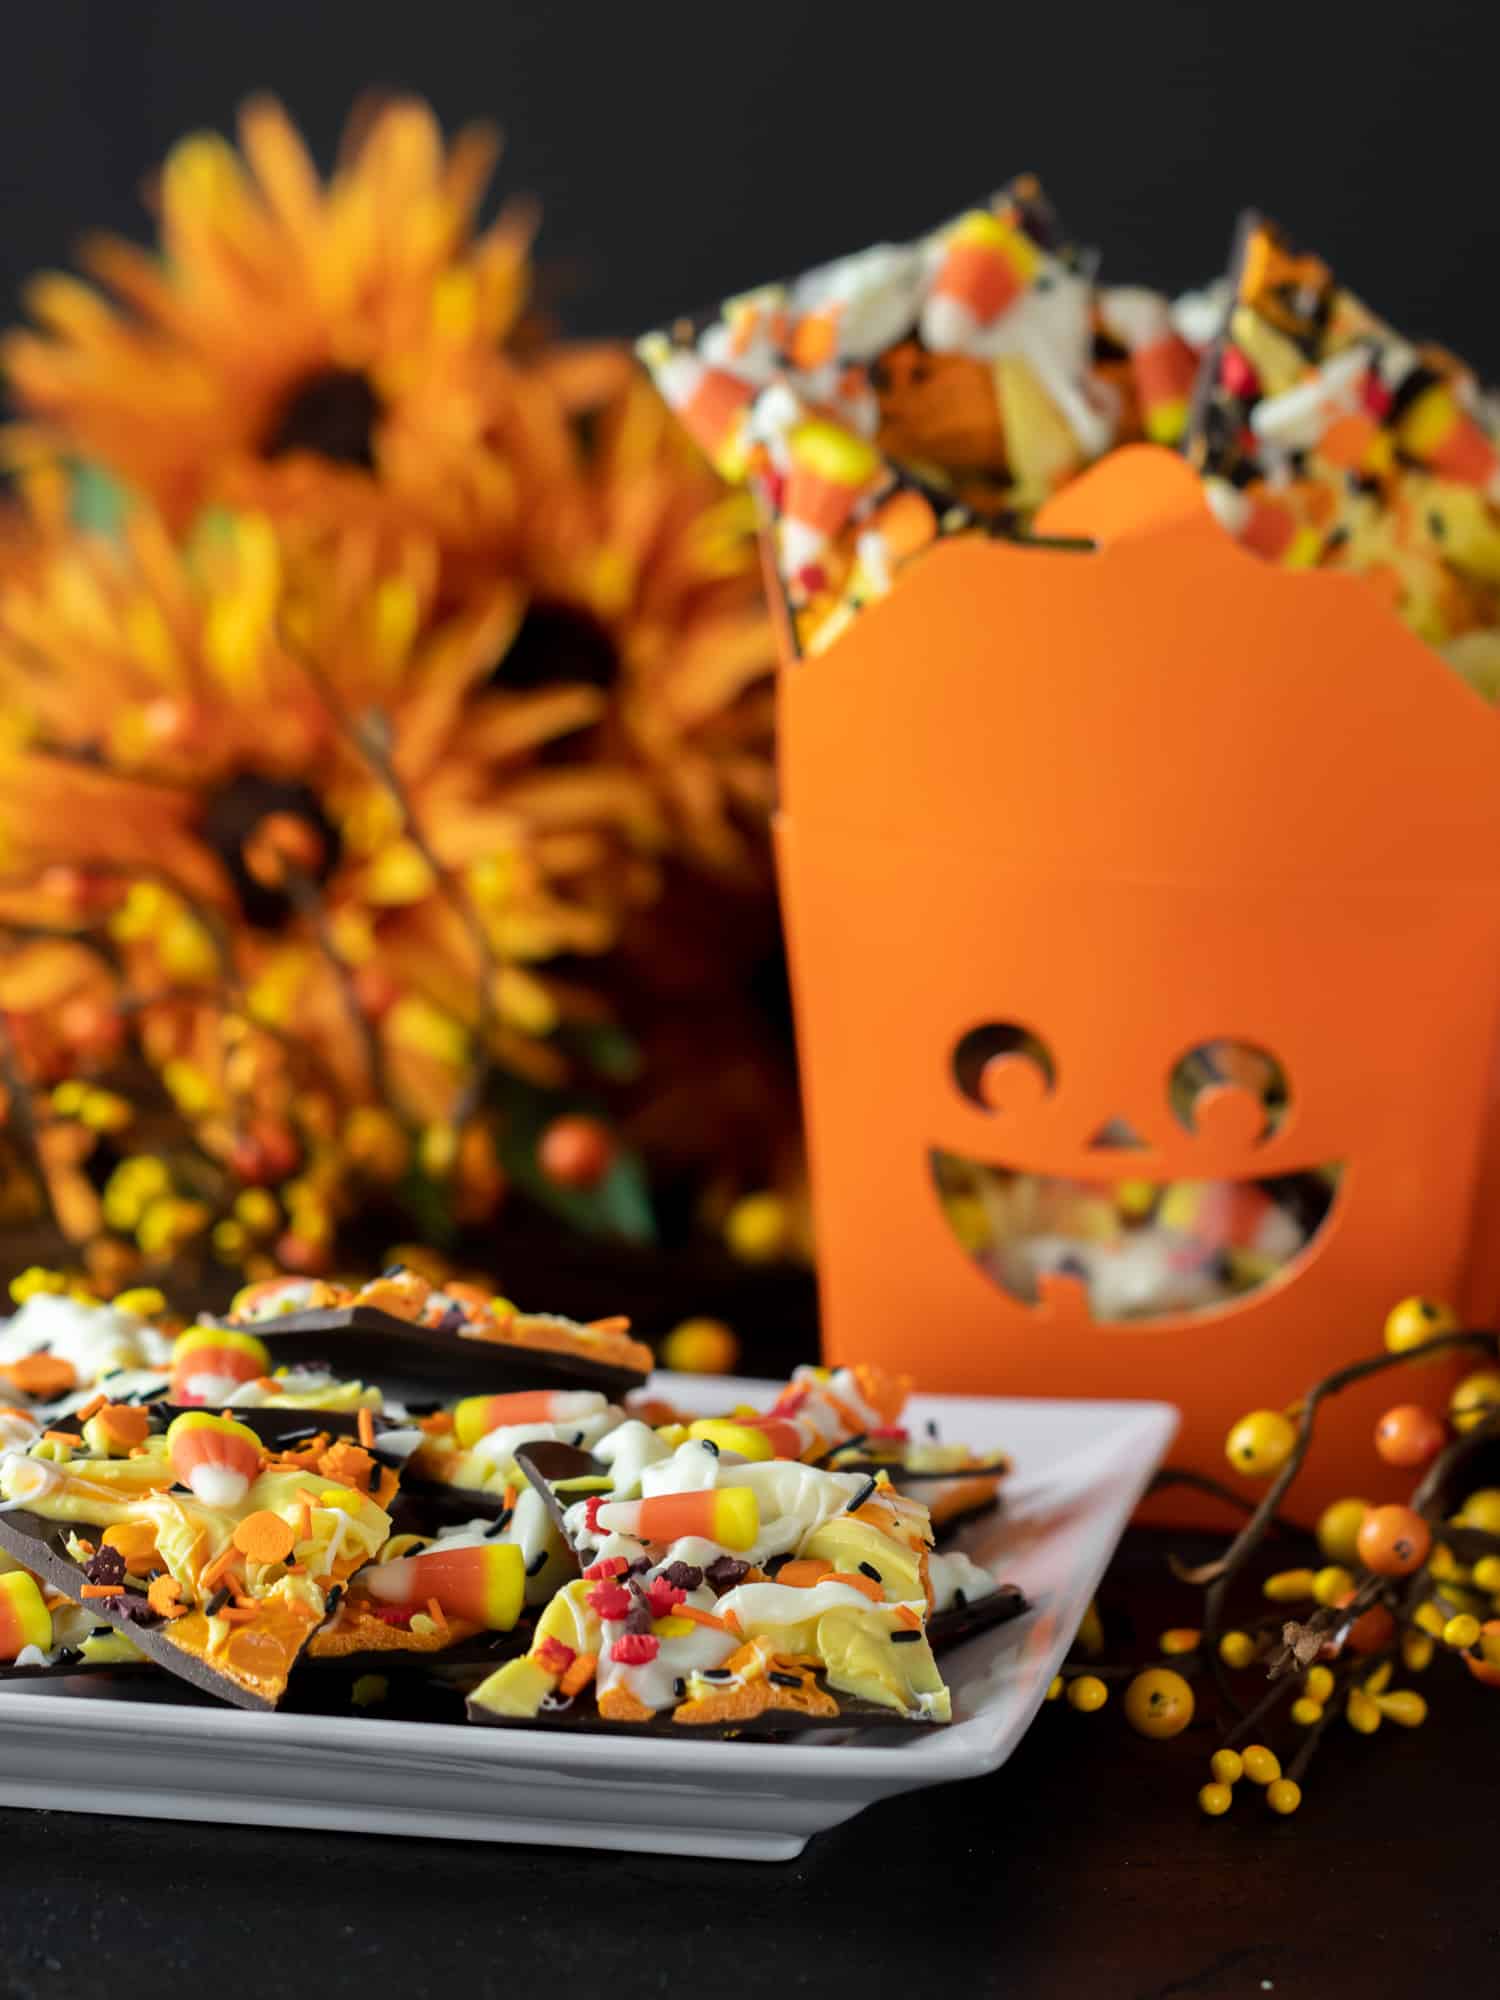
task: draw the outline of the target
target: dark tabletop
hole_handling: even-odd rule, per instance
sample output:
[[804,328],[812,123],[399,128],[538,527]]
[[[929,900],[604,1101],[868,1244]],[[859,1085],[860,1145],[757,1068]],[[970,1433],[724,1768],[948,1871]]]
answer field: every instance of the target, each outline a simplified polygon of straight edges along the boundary
[[[814,1842],[793,1864],[732,1863],[0,1810],[0,2000],[160,1993],[228,2000],[236,1994],[532,1996],[787,1992],[1044,1996],[1049,2000],[1277,1995],[1282,2000],[1458,1995],[1473,2000],[1500,1992],[1500,1892],[1496,1878],[1500,1700],[1441,1659],[1424,1679],[1434,1713],[1425,1728],[1359,1738],[1341,1724],[1310,1771],[1300,1814],[1278,1822],[1247,1784],[1226,1819],[1206,1821],[1193,1803],[1214,1738],[1199,1728],[1166,1745],[1136,1738],[1113,1702],[1094,1717],[1048,1706],[1008,1766],[990,1778],[892,1800]],[[1159,1587],[1161,1538],[1132,1535],[1110,1591],[1123,1604]]]

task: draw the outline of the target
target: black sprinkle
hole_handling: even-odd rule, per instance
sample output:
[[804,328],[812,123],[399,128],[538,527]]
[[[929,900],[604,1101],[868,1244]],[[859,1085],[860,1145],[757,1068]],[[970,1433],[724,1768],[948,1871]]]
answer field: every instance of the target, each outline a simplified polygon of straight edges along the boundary
[[701,1678],[715,1681],[728,1680],[733,1677],[729,1669],[707,1669],[702,1671]]
[[373,1493],[378,1491],[383,1477],[384,1467],[376,1460],[372,1465],[368,1481],[368,1492]]
[[527,1567],[526,1572],[527,1577],[533,1577],[539,1574],[545,1566],[548,1559],[548,1552],[544,1547]]
[[953,1609],[965,1609],[969,1601],[965,1591],[961,1588],[955,1588],[953,1595]]
[[483,1539],[493,1539],[504,1533],[510,1522],[512,1510],[506,1509],[484,1531]]
[[775,1670],[767,1673],[767,1680],[771,1683],[779,1686],[791,1688],[801,1688],[804,1684],[797,1675]]
[[126,1563],[121,1550],[106,1544],[100,1548],[87,1564],[84,1572],[91,1584],[103,1586],[123,1585],[126,1575]]
[[170,1406],[165,1399],[156,1399],[147,1404],[148,1414],[160,1421],[165,1422]]
[[340,1584],[335,1584],[328,1593],[326,1599],[326,1611],[333,1611],[344,1594],[344,1586]]
[[939,1428],[936,1420],[928,1419],[926,1426],[926,1431],[927,1437],[931,1440],[936,1441],[939,1436]]
[[667,1565],[660,1573],[663,1580],[674,1587],[689,1591],[698,1588],[704,1580],[704,1573],[701,1567],[678,1560]]
[[883,1583],[883,1577],[876,1567],[867,1561],[861,1561],[858,1565],[859,1571],[867,1577],[879,1583]]
[[878,1489],[878,1483],[876,1479],[871,1477],[865,1486],[850,1502],[845,1511],[855,1513],[864,1505]]
[[102,1381],[107,1381],[112,1379],[122,1373],[125,1372],[122,1367],[115,1367],[103,1372],[98,1379]]
[[919,1630],[899,1630],[891,1633],[890,1638],[892,1644],[918,1643],[923,1635]]
[[398,1262],[386,1268],[381,1274],[383,1279],[393,1279],[404,1274],[407,1267],[402,1263]]
[[675,1699],[681,1700],[686,1694],[686,1682],[684,1678],[678,1676],[673,1683],[673,1692]]
[[721,1554],[704,1571],[705,1579],[718,1591],[722,1592],[731,1589],[740,1583],[748,1572],[750,1566],[737,1558]]
[[581,1429],[574,1434],[572,1441],[573,1448],[580,1448],[583,1444],[585,1433]]
[[708,1439],[704,1439],[699,1441],[704,1449],[716,1458],[720,1457],[720,1447],[712,1440]]
[[407,1400],[404,1406],[408,1414],[413,1417],[419,1417],[435,1414],[442,1406],[441,1399],[426,1399],[424,1400]]
[[213,1617],[229,1600],[232,1593],[227,1587],[217,1590],[204,1606],[204,1616]]

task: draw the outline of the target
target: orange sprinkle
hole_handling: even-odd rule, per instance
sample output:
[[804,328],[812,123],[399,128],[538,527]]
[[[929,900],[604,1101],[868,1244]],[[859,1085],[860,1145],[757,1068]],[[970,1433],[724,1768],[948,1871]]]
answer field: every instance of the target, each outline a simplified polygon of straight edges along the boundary
[[67,1433],[49,1429],[43,1432],[43,1441],[64,1445],[76,1450],[80,1445],[80,1439],[77,1434]]
[[124,1595],[124,1586],[120,1584],[90,1584],[82,1585],[79,1594],[81,1600],[106,1599]]
[[593,1680],[597,1667],[597,1654],[582,1652],[576,1655],[559,1682],[559,1693],[565,1698],[575,1697]]
[[682,1617],[702,1626],[722,1630],[732,1630],[724,1618],[686,1603],[672,1606],[671,1616]]
[[[731,1610],[723,1615],[716,1621],[733,1636],[743,1638],[743,1629],[735,1613]],[[675,1607],[679,1612],[683,1607]]]
[[452,1431],[454,1424],[452,1412],[444,1410],[440,1410],[418,1420],[418,1428],[430,1435],[440,1435]]
[[824,1577],[832,1573],[834,1565],[821,1558],[806,1557],[796,1559],[783,1565],[776,1575],[775,1582],[797,1588],[811,1588]]
[[98,1412],[107,1406],[108,1399],[102,1392],[94,1396],[91,1400],[75,1412],[76,1419],[81,1423],[87,1422]]
[[299,1518],[297,1540],[302,1541],[312,1540],[313,1535],[313,1527],[311,1509],[313,1504],[311,1498],[304,1491],[297,1494],[301,1509]]
[[502,1509],[508,1512],[513,1511],[518,1501],[518,1491],[514,1484],[507,1484],[504,1489],[502,1497]]
[[[77,1537],[77,1546],[91,1558],[96,1552],[95,1544],[86,1538]],[[108,1540],[108,1534],[104,1539]]]
[[220,1582],[234,1564],[239,1553],[232,1540],[210,1563],[199,1578],[200,1588],[206,1591],[212,1591]]
[[426,1608],[428,1615],[441,1631],[446,1633],[448,1629],[448,1621],[441,1605],[435,1597],[429,1597]]
[[908,1629],[920,1630],[922,1625],[921,1618],[907,1604],[898,1604],[895,1608],[897,1621]]
[[253,1604],[242,1606],[238,1605],[222,1607],[215,1615],[231,1625],[245,1624],[255,1619],[258,1614],[258,1607]]
[[263,1376],[255,1379],[253,1386],[264,1393],[273,1394],[283,1393],[282,1384],[270,1376]]
[[291,1552],[296,1538],[293,1529],[280,1515],[269,1509],[262,1509],[252,1513],[238,1523],[232,1536],[233,1546],[252,1561],[262,1564],[282,1562]]
[[169,1620],[185,1614],[186,1608],[178,1600],[181,1594],[181,1587],[177,1580],[169,1575],[163,1575],[153,1580],[147,1590],[147,1601],[150,1609],[158,1615]]
[[884,1602],[884,1595],[881,1585],[859,1573],[830,1570],[824,1581],[844,1584],[861,1592],[873,1601],[879,1603]]
[[360,1444],[368,1450],[374,1445],[375,1437],[372,1414],[368,1407],[360,1406],[357,1416],[357,1433]]

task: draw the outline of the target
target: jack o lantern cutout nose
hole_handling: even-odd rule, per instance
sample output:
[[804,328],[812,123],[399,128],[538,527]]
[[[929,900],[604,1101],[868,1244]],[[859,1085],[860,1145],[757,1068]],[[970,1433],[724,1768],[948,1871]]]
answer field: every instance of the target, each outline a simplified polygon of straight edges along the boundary
[[[1218,1464],[1225,1433],[1243,1410],[1285,1400],[1373,1343],[1392,1300],[1418,1290],[1488,1315],[1500,1300],[1500,1235],[1475,1208],[1482,1185],[1500,1212],[1500,1147],[1486,1127],[1500,1023],[1500,720],[1356,578],[1270,567],[1235,545],[1208,511],[1191,468],[1157,448],[1128,447],[1081,475],[1043,509],[1036,528],[1053,546],[958,540],[932,546],[814,658],[786,657],[780,680],[778,853],[804,1076],[826,1358],[913,1368],[933,1390],[1167,1398],[1184,1408],[1181,1463]],[[1293,1495],[1307,1512],[1341,1491],[1380,1490],[1372,1448],[1379,1391],[1352,1390],[1320,1417],[1320,1448]]]

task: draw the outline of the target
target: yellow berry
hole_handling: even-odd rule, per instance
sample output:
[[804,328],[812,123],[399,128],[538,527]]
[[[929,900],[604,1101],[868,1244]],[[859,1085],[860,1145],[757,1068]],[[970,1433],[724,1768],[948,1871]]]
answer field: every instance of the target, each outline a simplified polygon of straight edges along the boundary
[[739,1353],[739,1343],[733,1331],[721,1321],[703,1316],[683,1321],[667,1335],[662,1345],[661,1358],[666,1368],[685,1373],[723,1374],[733,1368]]
[[1083,1675],[1073,1680],[1068,1686],[1067,1695],[1068,1702],[1074,1709],[1084,1713],[1092,1713],[1102,1708],[1108,1700],[1108,1691],[1103,1681],[1092,1675]]
[[1198,1793],[1198,1801],[1200,1808],[1206,1815],[1214,1817],[1221,1816],[1229,1810],[1233,1800],[1233,1793],[1227,1784],[1211,1783],[1203,1786]]
[[1392,1662],[1385,1661],[1363,1681],[1364,1692],[1372,1696],[1377,1696],[1383,1693],[1390,1681],[1393,1671]]
[[1327,1666],[1317,1665],[1309,1669],[1304,1681],[1305,1692],[1309,1698],[1321,1704],[1325,1703],[1333,1692],[1335,1684],[1334,1676]]
[[1412,1622],[1424,1633],[1436,1638],[1443,1636],[1447,1621],[1444,1614],[1435,1603],[1429,1600],[1420,1604],[1412,1614]]
[[1384,1716],[1404,1727],[1413,1728],[1420,1726],[1427,1719],[1428,1709],[1426,1701],[1420,1694],[1412,1690],[1397,1690],[1378,1697],[1377,1705]]
[[1357,1537],[1370,1503],[1361,1498],[1349,1497],[1332,1502],[1320,1515],[1316,1530],[1319,1546],[1330,1563],[1348,1566],[1358,1562]]
[[1500,1534],[1500,1488],[1476,1489],[1466,1498],[1460,1511],[1454,1518],[1458,1523],[1494,1534]]
[[1284,1467],[1296,1444],[1297,1430],[1282,1412],[1264,1409],[1252,1412],[1242,1418],[1231,1428],[1225,1443],[1226,1457],[1236,1470],[1249,1477],[1259,1479],[1271,1479]]
[[1283,1778],[1273,1782],[1267,1787],[1266,1801],[1271,1810],[1282,1816],[1293,1814],[1299,1807],[1302,1799],[1301,1789],[1296,1782]]
[[1462,1613],[1449,1619],[1444,1626],[1441,1636],[1444,1644],[1453,1650],[1463,1650],[1471,1648],[1478,1642],[1481,1632],[1480,1621],[1470,1613]]
[[1441,1302],[1415,1296],[1402,1300],[1391,1310],[1385,1322],[1384,1339],[1387,1350],[1394,1353],[1411,1352],[1433,1340],[1458,1329],[1459,1321],[1452,1308]]
[[1380,1707],[1375,1699],[1359,1689],[1352,1689],[1349,1694],[1346,1710],[1346,1716],[1351,1726],[1361,1733],[1368,1735],[1374,1733],[1379,1727],[1382,1719]]
[[1243,1760],[1238,1752],[1229,1748],[1222,1748],[1213,1754],[1210,1763],[1212,1776],[1219,1784],[1234,1785],[1243,1775]]
[[1435,1643],[1432,1637],[1424,1632],[1409,1630],[1403,1635],[1401,1649],[1403,1663],[1408,1670],[1414,1672],[1423,1672],[1430,1666],[1435,1650]]
[[789,1245],[791,1222],[790,1212],[785,1201],[774,1192],[762,1192],[745,1196],[733,1205],[726,1220],[724,1233],[727,1246],[733,1255],[746,1262],[771,1262],[784,1255]]
[[1200,1642],[1201,1634],[1198,1630],[1190,1628],[1171,1628],[1158,1635],[1158,1650],[1165,1656],[1172,1657],[1190,1653],[1196,1650]]
[[1483,1628],[1480,1644],[1480,1650],[1483,1660],[1490,1666],[1500,1666],[1500,1624],[1493,1621]]
[[1485,1419],[1500,1410],[1500,1370],[1479,1370],[1465,1377],[1454,1390],[1449,1403],[1450,1420],[1461,1433],[1477,1428]]
[[1311,1727],[1320,1720],[1324,1712],[1324,1704],[1303,1696],[1293,1703],[1289,1711],[1291,1720],[1299,1727]]
[[1063,1695],[1065,1688],[1065,1683],[1061,1675],[1054,1676],[1047,1689],[1046,1700],[1050,1702],[1056,1701]]
[[1428,1561],[1428,1572],[1436,1582],[1464,1582],[1468,1580],[1469,1571],[1455,1559],[1450,1548],[1445,1543],[1438,1543],[1432,1548]]
[[1219,1655],[1224,1664],[1233,1669],[1244,1669],[1255,1659],[1256,1645],[1250,1635],[1241,1631],[1231,1631],[1224,1634],[1219,1643]]
[[1105,1642],[1103,1627],[1096,1601],[1091,1600],[1081,1621],[1074,1643],[1091,1657],[1096,1657],[1103,1651]]
[[1484,1556],[1475,1566],[1472,1572],[1472,1581],[1483,1591],[1492,1595],[1500,1593],[1500,1555]]
[[1318,1604],[1325,1607],[1337,1606],[1355,1589],[1355,1579],[1350,1570],[1336,1563],[1321,1569],[1315,1574],[1312,1595]]
[[1242,1754],[1245,1775],[1256,1785],[1268,1785],[1281,1776],[1281,1765],[1275,1754],[1267,1747],[1259,1744],[1246,1747]]
[[1315,1573],[1309,1569],[1294,1569],[1270,1575],[1263,1583],[1263,1594],[1273,1602],[1296,1602],[1315,1597]]
[[1138,1733],[1151,1738],[1164,1739],[1177,1735],[1192,1722],[1195,1706],[1193,1690],[1182,1676],[1168,1669],[1153,1668],[1136,1675],[1127,1688],[1122,1705],[1127,1720]]

